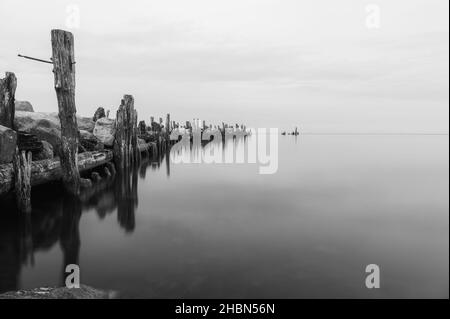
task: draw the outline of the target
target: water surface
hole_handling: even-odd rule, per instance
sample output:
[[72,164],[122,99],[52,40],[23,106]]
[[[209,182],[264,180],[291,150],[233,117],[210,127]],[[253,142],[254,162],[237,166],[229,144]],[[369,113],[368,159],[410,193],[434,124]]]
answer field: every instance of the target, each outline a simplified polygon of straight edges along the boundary
[[[300,137],[279,136],[279,168],[275,175],[259,175],[257,164],[173,164],[167,156],[157,160],[144,159],[141,165],[113,181],[104,181],[75,200],[61,192],[60,184],[33,189],[33,211],[29,219],[18,216],[10,199],[0,201],[0,291],[59,285],[64,282],[64,266],[72,262],[80,265],[82,283],[101,288],[119,290],[124,297],[167,298],[357,298],[449,297],[449,204],[448,197],[449,185],[448,136],[319,136],[308,135]],[[381,267],[381,288],[369,290],[365,286],[365,266],[374,263]]]

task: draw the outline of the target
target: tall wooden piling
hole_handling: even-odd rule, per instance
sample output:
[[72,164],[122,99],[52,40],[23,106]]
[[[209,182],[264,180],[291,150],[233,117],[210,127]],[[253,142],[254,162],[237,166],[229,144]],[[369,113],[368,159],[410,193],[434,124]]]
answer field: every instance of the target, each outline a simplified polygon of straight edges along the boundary
[[18,148],[16,148],[16,152],[14,158],[13,164],[14,168],[14,174],[15,186],[16,198],[17,206],[20,212],[27,213],[31,213],[31,181],[32,153],[23,151],[19,152]]
[[9,128],[13,129],[14,127],[15,101],[15,93],[17,84],[17,80],[15,74],[11,72],[6,72],[4,79],[0,79],[0,125]]
[[53,70],[54,74],[54,84],[58,102],[59,116],[61,124],[61,146],[60,155],[62,171],[62,178],[65,188],[71,193],[75,195],[79,194],[80,190],[80,176],[77,165],[78,145],[78,128],[76,116],[75,93],[75,70],[74,47],[74,39],[72,33],[61,30],[52,30],[51,34]]

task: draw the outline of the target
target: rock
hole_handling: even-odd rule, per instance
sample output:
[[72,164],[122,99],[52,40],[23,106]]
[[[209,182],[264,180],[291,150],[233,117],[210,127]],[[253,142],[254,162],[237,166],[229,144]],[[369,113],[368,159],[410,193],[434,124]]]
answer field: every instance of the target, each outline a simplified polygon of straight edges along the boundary
[[[17,130],[32,134],[34,134],[39,140],[47,142],[51,144],[55,152],[59,155],[59,151],[61,142],[61,130],[60,121],[57,113],[26,112],[22,111],[16,111],[15,116],[14,125]],[[91,132],[93,131],[95,123],[89,118],[76,117],[79,129]]]
[[83,117],[78,117],[77,115],[77,120],[78,128],[79,130],[83,130],[93,133],[95,127],[95,123],[91,118]]
[[110,119],[106,118],[101,118],[95,123],[95,127],[93,133],[105,146],[112,147],[114,142],[116,129],[115,124],[115,120]]
[[80,143],[86,151],[99,151],[104,150],[104,146],[103,144],[94,134],[84,130],[80,130]]
[[98,119],[106,117],[105,110],[103,107],[99,107],[96,111],[93,118],[93,120],[95,123]]
[[85,285],[81,285],[80,288],[54,287],[47,287],[37,288],[29,290],[22,290],[4,293],[0,295],[0,299],[113,299],[118,298],[119,294],[115,291],[108,291],[96,289]]
[[17,133],[13,130],[0,125],[0,164],[9,163],[11,163],[13,160],[17,143]]
[[43,149],[43,145],[41,141],[34,135],[29,133],[19,131],[17,134],[18,136],[17,143],[19,151],[31,151],[33,156],[33,160],[34,160],[37,154],[40,153]]
[[39,113],[18,111],[15,115],[15,119],[14,123],[17,130],[35,135],[39,140],[48,142],[52,145],[53,149],[58,151],[60,146],[61,140],[61,132],[59,119],[57,113]]
[[54,157],[54,153],[53,148],[51,144],[45,141],[41,141],[42,145],[43,146],[41,152],[39,152],[35,157],[33,154],[33,160],[36,161],[49,159],[53,159]]
[[34,111],[33,107],[31,103],[27,101],[21,101],[15,100],[15,111],[33,112],[35,112]]

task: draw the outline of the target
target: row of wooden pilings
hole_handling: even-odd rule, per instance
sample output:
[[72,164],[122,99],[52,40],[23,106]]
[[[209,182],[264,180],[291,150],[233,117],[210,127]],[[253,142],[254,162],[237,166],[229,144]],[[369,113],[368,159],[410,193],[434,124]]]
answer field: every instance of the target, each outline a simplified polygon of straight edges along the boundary
[[[52,56],[51,61],[44,61],[37,59],[30,59],[53,64],[54,83],[58,104],[58,112],[61,128],[61,144],[59,150],[59,159],[33,162],[31,153],[16,149],[13,164],[0,167],[0,195],[14,189],[19,210],[25,212],[31,212],[31,187],[50,181],[61,179],[66,190],[72,195],[79,196],[81,187],[92,187],[92,182],[98,181],[100,174],[92,173],[89,179],[81,178],[80,173],[105,164],[104,171],[105,176],[114,175],[116,170],[124,170],[140,160],[141,152],[150,152],[154,154],[166,153],[175,142],[170,139],[171,130],[182,127],[179,123],[172,121],[168,113],[164,126],[162,117],[157,124],[152,116],[149,129],[144,123],[137,123],[138,116],[134,106],[133,95],[124,95],[116,115],[114,143],[112,150],[89,152],[78,154],[79,144],[79,132],[76,115],[75,94],[75,72],[74,39],[72,33],[61,30],[51,30]],[[5,79],[0,81],[0,124],[14,130],[14,98],[17,81],[13,73],[7,73]],[[199,119],[195,119],[192,125],[188,120],[183,127],[190,130],[194,129],[213,129],[211,124],[208,128],[204,120],[201,125]],[[143,145],[139,143],[139,137],[146,137],[150,128],[152,135],[152,142]],[[222,123],[222,127],[215,126],[221,133],[224,141],[226,128],[233,127]],[[240,128],[245,132],[245,127],[241,124]]]
[[[5,185],[0,187],[1,192],[8,191],[10,182],[14,181],[14,186],[18,209],[24,212],[31,212],[31,186],[41,180],[48,178],[49,180],[61,178],[64,186],[69,193],[76,196],[80,194],[80,188],[92,186],[92,181],[81,178],[80,169],[88,169],[94,167],[98,164],[106,164],[105,173],[110,175],[114,174],[116,168],[121,170],[139,160],[137,113],[134,107],[134,98],[130,95],[125,95],[122,100],[116,116],[116,128],[115,139],[112,151],[99,152],[80,157],[78,153],[79,141],[79,131],[76,117],[75,94],[75,72],[74,39],[72,33],[61,30],[51,30],[52,56],[51,61],[53,65],[54,83],[58,104],[58,111],[61,127],[61,143],[59,161],[52,161],[44,163],[33,162],[31,152],[27,152],[16,149],[12,167],[3,167],[0,176]],[[6,79],[0,83],[0,121],[10,129],[14,129],[14,123],[16,78],[13,73],[7,73]],[[97,175],[93,174],[91,178],[95,180]],[[109,163],[113,159],[115,167]]]

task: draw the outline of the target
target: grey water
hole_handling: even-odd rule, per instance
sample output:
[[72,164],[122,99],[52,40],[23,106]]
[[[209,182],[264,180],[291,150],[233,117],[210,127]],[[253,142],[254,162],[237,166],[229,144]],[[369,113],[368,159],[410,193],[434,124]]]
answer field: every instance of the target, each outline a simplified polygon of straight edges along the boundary
[[[28,218],[18,215],[10,198],[0,200],[0,291],[63,285],[65,264],[75,263],[80,266],[82,283],[98,288],[116,290],[125,298],[449,298],[449,136],[401,135],[306,135],[302,136],[279,136],[278,171],[271,175],[260,175],[257,164],[237,164],[174,163],[169,156],[156,159],[143,159],[141,165],[111,181],[105,181],[75,199],[65,195],[58,184],[33,189],[33,212]],[[376,263],[380,268],[380,289],[368,289],[365,285],[365,266]],[[223,151],[230,152],[233,145],[226,145]]]

